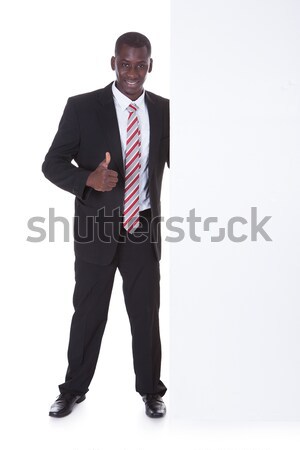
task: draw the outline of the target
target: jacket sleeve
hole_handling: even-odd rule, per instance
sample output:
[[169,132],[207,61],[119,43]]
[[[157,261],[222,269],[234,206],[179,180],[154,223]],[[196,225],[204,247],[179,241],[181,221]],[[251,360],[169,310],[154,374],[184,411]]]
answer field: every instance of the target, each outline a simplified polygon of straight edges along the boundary
[[86,180],[91,172],[85,169],[75,166],[72,162],[78,153],[80,144],[80,128],[78,119],[72,98],[69,98],[66,105],[55,137],[42,165],[42,171],[47,179],[48,179],[57,186],[75,195],[81,199],[85,198],[91,188],[86,188]]

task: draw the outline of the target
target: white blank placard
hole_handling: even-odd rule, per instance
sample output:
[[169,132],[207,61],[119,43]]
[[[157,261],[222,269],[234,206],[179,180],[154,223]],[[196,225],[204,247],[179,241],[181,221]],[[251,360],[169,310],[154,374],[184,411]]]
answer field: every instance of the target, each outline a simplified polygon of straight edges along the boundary
[[[172,102],[171,215],[183,217],[183,223],[176,223],[185,233],[185,238],[179,242],[169,244],[171,249],[171,380],[172,414],[177,417],[196,417],[202,420],[300,420],[300,358],[299,253],[300,247],[299,230],[300,159],[299,154],[300,3],[296,1],[226,1],[173,0],[172,5],[171,94]],[[201,241],[192,240],[187,219],[192,209],[201,221],[195,223],[195,230]],[[257,223],[271,215],[263,227],[271,242],[257,230]],[[213,216],[217,222],[211,222],[206,232],[204,220]],[[220,228],[224,228],[224,239],[212,242],[220,233]],[[244,240],[236,242],[231,238],[244,236]],[[169,231],[172,238],[179,233]]]

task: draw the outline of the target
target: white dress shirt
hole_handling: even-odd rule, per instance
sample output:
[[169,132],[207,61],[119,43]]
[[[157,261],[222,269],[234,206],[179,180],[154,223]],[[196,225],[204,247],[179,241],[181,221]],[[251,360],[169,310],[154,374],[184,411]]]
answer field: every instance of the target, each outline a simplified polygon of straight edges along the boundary
[[128,114],[127,107],[132,103],[136,104],[138,108],[137,111],[141,135],[141,147],[140,149],[141,153],[140,162],[141,166],[140,170],[139,187],[139,205],[140,211],[150,208],[149,183],[149,171],[148,167],[149,157],[150,129],[149,117],[147,107],[145,101],[145,90],[137,100],[133,101],[118,90],[114,81],[112,88],[113,96],[116,110],[119,129],[123,156],[124,172],[125,174],[125,157],[127,133],[127,127],[129,112]]

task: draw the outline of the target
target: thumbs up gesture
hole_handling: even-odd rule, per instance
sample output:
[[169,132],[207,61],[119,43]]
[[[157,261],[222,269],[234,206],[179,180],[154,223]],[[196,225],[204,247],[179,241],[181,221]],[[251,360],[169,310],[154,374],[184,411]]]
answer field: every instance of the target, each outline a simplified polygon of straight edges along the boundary
[[105,158],[93,172],[89,176],[86,183],[87,186],[91,187],[97,191],[101,191],[103,192],[107,191],[111,191],[116,185],[118,181],[118,174],[116,171],[108,169],[111,159],[110,153],[106,152]]

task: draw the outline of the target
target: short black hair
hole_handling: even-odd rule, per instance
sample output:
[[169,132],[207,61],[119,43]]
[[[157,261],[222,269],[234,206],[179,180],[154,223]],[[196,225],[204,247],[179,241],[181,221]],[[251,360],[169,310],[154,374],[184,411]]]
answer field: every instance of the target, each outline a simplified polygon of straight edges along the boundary
[[140,33],[136,32],[128,32],[118,37],[115,46],[115,55],[117,55],[122,45],[125,44],[132,47],[139,48],[144,47],[144,45],[147,49],[147,51],[149,58],[151,55],[151,44],[148,38],[144,35]]

